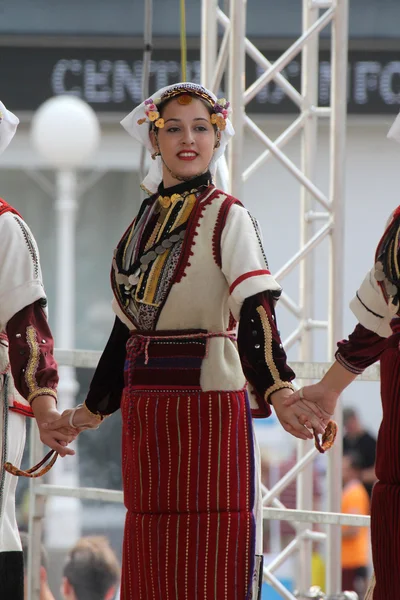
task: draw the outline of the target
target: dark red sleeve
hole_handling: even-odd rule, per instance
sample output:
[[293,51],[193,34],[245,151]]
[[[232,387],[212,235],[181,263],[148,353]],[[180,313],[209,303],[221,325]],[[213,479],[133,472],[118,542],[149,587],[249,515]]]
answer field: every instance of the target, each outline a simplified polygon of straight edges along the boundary
[[271,412],[269,405],[269,400],[272,393],[285,387],[293,388],[290,382],[296,377],[294,373],[287,364],[287,357],[282,345],[279,332],[277,328],[274,306],[275,300],[271,292],[263,292],[248,298],[244,302],[241,310],[238,335],[238,346],[242,367],[246,378],[254,390],[258,406],[258,410],[252,412],[255,417],[269,416]]
[[367,329],[362,325],[358,324],[348,338],[338,342],[338,348],[335,357],[338,362],[349,371],[356,374],[360,374],[369,366],[379,360],[382,353],[385,349],[387,345],[387,339],[380,336]]
[[124,367],[126,355],[126,344],[129,337],[129,330],[121,321],[118,317],[116,317],[111,335],[103,352],[90,385],[90,388],[85,403],[88,408],[91,412],[106,415],[113,413],[120,407],[122,393],[124,386]]
[[11,369],[15,385],[19,393],[30,403],[37,397],[41,395],[51,395],[57,397],[58,372],[56,362],[53,355],[54,343],[47,319],[42,307],[42,300],[38,300],[19,311],[8,322],[6,330],[9,341],[9,355]]

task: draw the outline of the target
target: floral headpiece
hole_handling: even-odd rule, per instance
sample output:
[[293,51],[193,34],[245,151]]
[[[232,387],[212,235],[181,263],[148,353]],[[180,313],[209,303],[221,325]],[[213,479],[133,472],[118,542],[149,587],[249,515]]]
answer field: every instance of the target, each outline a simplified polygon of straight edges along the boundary
[[140,125],[147,122],[152,123],[159,128],[164,128],[164,119],[161,118],[157,106],[161,101],[161,99],[154,100],[151,98],[144,101],[145,109],[145,113],[147,117],[139,119],[137,122]]
[[[164,121],[160,115],[160,109],[163,102],[170,98],[176,97],[182,105],[190,103],[195,96],[204,100],[211,109],[211,121],[218,130],[218,143],[215,147],[209,167],[211,173],[214,178],[218,162],[223,156],[227,145],[234,134],[234,129],[229,117],[229,103],[223,99],[219,101],[213,92],[198,84],[191,82],[180,82],[160,89],[150,98],[136,107],[121,121],[121,125],[132,137],[146,148],[150,154],[154,154],[153,142],[150,135],[149,127],[142,127],[142,123],[150,123],[156,132],[163,127]],[[152,193],[156,193],[163,176],[163,168],[161,156],[157,156],[150,163],[149,171],[141,184]]]
[[214,105],[215,114],[214,112],[211,116],[211,123],[216,125],[221,131],[225,130],[226,126],[226,121],[230,113],[230,103],[224,98],[218,100]]
[[191,86],[180,86],[170,89],[159,98],[150,98],[144,102],[146,117],[140,119],[136,122],[140,125],[146,122],[152,124],[159,129],[163,128],[165,124],[163,119],[160,115],[158,107],[162,102],[177,96],[179,97],[178,102],[183,105],[189,104],[191,100],[191,95],[197,96],[208,102],[214,110],[211,116],[211,123],[217,126],[220,131],[224,131],[226,127],[226,122],[230,112],[230,103],[224,98],[215,101],[205,89],[200,86],[195,85]]

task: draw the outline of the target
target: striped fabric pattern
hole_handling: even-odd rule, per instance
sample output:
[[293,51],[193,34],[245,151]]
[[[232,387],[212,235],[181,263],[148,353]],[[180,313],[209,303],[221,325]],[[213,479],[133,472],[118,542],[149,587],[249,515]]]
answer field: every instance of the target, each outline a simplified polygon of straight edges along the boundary
[[178,339],[161,332],[157,339],[148,335],[144,336],[134,332],[127,343],[127,356],[125,364],[125,383],[132,388],[141,389],[151,387],[155,389],[181,388],[200,389],[200,379],[202,362],[207,350],[207,339],[201,339],[190,337],[195,333],[204,334],[199,330],[194,330],[190,333],[183,333]]
[[254,501],[254,472],[253,449],[249,407],[245,392],[207,392],[184,390],[177,391],[165,389],[161,392],[126,387],[122,401],[123,431],[123,469],[125,504],[128,511],[126,520],[121,599],[126,600],[244,600],[250,597],[251,578],[253,573],[255,526],[253,513]]
[[400,327],[397,322],[394,327],[396,333],[388,339],[388,348],[381,357],[381,393],[383,416],[378,438],[377,449],[376,472],[379,481],[373,488],[371,511],[371,532],[373,559],[376,581],[372,596],[373,600],[385,600],[396,597],[400,589],[400,406],[399,402],[400,392]]

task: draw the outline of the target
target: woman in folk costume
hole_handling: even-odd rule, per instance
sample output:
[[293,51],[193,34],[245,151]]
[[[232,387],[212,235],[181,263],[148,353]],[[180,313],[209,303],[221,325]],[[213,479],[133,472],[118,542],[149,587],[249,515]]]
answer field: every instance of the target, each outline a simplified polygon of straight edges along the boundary
[[[400,588],[400,356],[400,205],[390,217],[383,235],[376,249],[374,266],[365,278],[350,305],[359,323],[347,339],[339,342],[335,361],[320,383],[304,387],[284,403],[289,405],[299,400],[332,414],[340,394],[365,368],[380,360],[381,390],[383,417],[378,436],[375,471],[378,480],[373,489],[371,507],[371,531],[373,562],[375,574],[366,597],[370,600],[385,600],[398,597]],[[400,142],[400,114],[389,132],[388,137]]]
[[[43,430],[41,423],[53,420],[59,416],[56,406],[56,390],[58,381],[57,366],[53,357],[53,341],[44,310],[47,302],[42,280],[37,245],[27,225],[12,207],[0,198],[0,599],[23,600],[23,558],[15,514],[15,491],[17,480],[5,471],[3,464],[9,461],[18,467],[21,461],[25,442],[25,416],[35,416],[39,425],[42,441],[63,456],[74,452],[64,446],[73,438],[61,432]],[[0,101],[0,154],[4,151],[14,135],[19,121]]]
[[[121,599],[214,599],[241,600],[259,597],[262,558],[261,529],[262,519],[257,450],[250,417],[269,417],[272,402],[285,428],[304,440],[313,435],[298,421],[305,408],[297,406],[294,412],[283,410],[283,399],[292,392],[293,373],[287,365],[276,324],[274,306],[281,289],[270,274],[255,222],[240,202],[213,186],[215,166],[234,131],[228,117],[229,104],[199,85],[182,83],[162,89],[122,120],[123,128],[148,148],[154,161],[142,186],[150,193],[115,250],[111,275],[116,322],[93,379],[85,406],[67,412],[59,424],[73,423],[77,427],[97,425],[102,418],[121,407],[123,420],[123,472],[126,518]],[[325,425],[310,410],[307,425],[322,434]],[[252,384],[251,395],[246,392],[246,378]]]

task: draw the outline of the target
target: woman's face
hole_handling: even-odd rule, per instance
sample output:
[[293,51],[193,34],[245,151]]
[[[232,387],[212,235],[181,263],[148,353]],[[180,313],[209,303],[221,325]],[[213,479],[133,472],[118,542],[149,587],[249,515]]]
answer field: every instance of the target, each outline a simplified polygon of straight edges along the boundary
[[[210,115],[206,107],[200,99],[192,98],[190,103],[185,105],[179,103],[177,98],[172,100],[163,109],[162,116],[165,124],[163,128],[158,130],[157,140],[155,134],[151,131],[151,140],[156,151],[157,143],[164,162],[173,173],[181,177],[189,179],[206,171],[212,158],[217,139],[215,131],[210,119]],[[163,180],[165,188],[176,184],[180,181],[171,175],[163,163]]]

